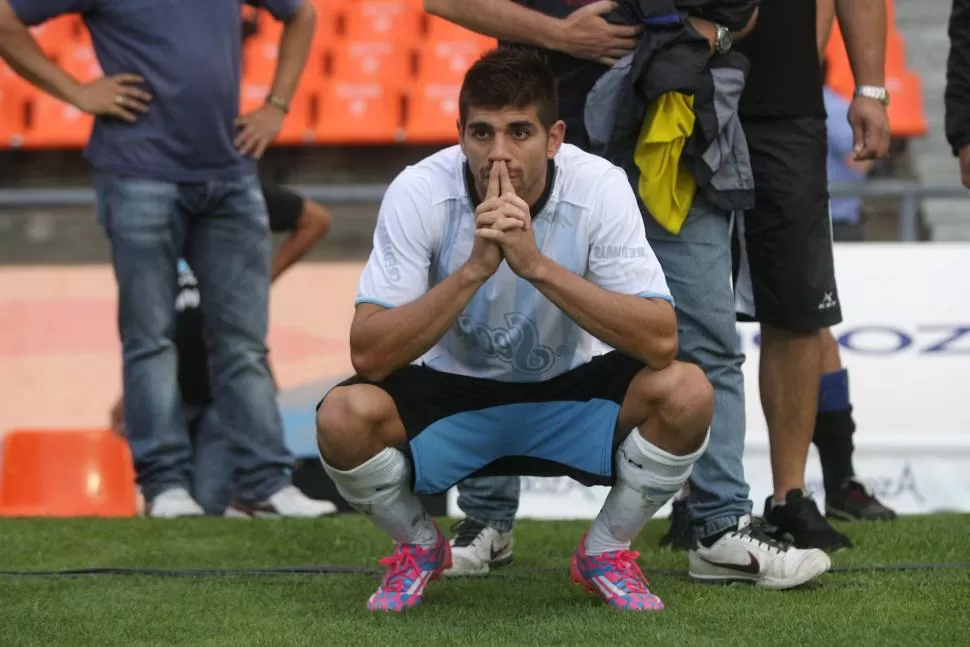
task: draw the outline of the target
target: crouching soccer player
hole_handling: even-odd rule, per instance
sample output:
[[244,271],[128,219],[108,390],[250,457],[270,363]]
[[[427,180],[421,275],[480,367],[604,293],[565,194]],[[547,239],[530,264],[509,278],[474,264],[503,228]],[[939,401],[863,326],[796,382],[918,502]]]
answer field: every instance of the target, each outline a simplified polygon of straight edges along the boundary
[[[355,376],[328,392],[317,408],[318,441],[323,465],[343,497],[391,537],[396,545],[380,586],[366,604],[371,611],[399,611],[421,603],[426,585],[451,565],[449,542],[422,507],[416,494],[440,493],[472,475],[568,475],[585,484],[613,485],[604,506],[572,555],[571,578],[615,607],[639,611],[663,609],[663,602],[650,591],[630,544],[645,524],[685,482],[705,446],[712,413],[712,389],[699,367],[676,361],[677,325],[664,274],[646,239],[638,204],[624,173],[606,161],[562,142],[565,124],[557,119],[556,81],[541,57],[520,51],[501,48],[487,53],[467,71],[460,93],[459,143],[405,169],[389,186],[380,209],[372,253],[360,281],[350,339]],[[594,358],[595,337],[616,349]]]

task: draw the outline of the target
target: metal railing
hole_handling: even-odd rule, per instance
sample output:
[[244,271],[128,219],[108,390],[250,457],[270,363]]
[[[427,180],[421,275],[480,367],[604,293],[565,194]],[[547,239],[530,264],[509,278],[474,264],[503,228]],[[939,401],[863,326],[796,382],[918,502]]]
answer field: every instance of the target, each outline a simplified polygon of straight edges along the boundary
[[[864,183],[831,185],[830,192],[833,197],[894,198],[900,200],[899,240],[912,242],[918,240],[919,208],[925,199],[970,198],[970,193],[964,187],[957,185],[925,184],[917,181],[885,179],[875,179]],[[90,189],[0,189],[0,207],[65,207],[94,205],[94,191]],[[386,190],[386,184],[348,184],[344,185],[298,185],[290,187],[307,197],[323,203],[344,204],[378,203]]]

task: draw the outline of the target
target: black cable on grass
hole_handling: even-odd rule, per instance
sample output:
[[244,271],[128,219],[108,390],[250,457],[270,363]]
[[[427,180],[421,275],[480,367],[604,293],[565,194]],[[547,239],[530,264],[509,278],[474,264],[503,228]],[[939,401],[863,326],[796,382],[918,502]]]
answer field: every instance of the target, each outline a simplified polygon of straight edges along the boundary
[[[378,575],[384,572],[379,568],[342,565],[323,565],[317,566],[262,568],[222,569],[167,569],[111,567],[46,571],[0,571],[0,577],[75,577],[125,575],[136,575],[174,577],[235,576],[302,575],[328,575],[349,574]],[[943,570],[970,570],[970,562],[941,563],[863,564],[830,568],[830,573],[893,572]],[[541,573],[553,573],[565,571],[562,567],[512,569],[492,574],[488,579],[518,579]],[[649,575],[687,576],[687,571],[682,569],[650,569]]]

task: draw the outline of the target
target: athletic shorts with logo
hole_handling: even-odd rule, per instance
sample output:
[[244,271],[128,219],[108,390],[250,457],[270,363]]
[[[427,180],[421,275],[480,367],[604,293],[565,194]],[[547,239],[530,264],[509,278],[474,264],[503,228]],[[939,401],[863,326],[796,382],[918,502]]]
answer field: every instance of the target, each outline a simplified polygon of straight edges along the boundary
[[743,123],[749,149],[755,183],[755,208],[737,216],[735,223],[735,279],[736,309],[740,321],[756,321],[786,329],[812,331],[838,324],[842,317],[835,277],[826,165],[827,141],[825,119],[817,117],[792,118],[747,118]]

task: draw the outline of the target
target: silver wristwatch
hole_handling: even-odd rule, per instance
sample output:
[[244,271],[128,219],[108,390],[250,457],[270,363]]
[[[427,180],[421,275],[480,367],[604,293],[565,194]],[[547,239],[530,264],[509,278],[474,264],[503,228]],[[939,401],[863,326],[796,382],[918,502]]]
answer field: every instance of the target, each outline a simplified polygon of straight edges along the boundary
[[885,106],[888,106],[889,100],[889,93],[886,87],[881,86],[863,85],[859,85],[855,91],[854,96],[876,100],[880,102]]
[[733,38],[730,29],[722,25],[715,25],[715,54],[722,55],[730,51],[733,44]]

